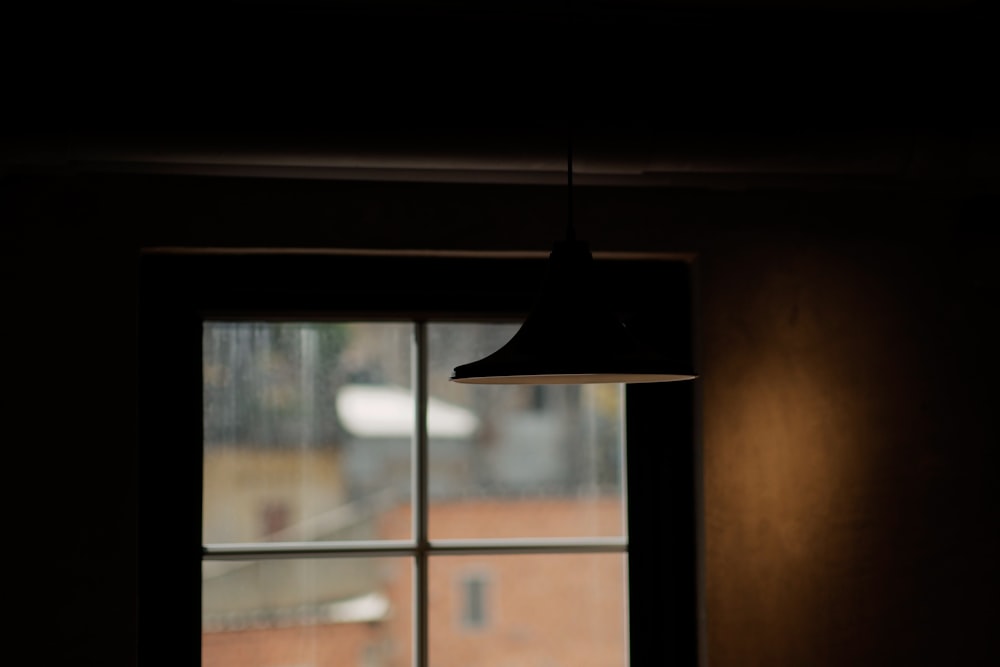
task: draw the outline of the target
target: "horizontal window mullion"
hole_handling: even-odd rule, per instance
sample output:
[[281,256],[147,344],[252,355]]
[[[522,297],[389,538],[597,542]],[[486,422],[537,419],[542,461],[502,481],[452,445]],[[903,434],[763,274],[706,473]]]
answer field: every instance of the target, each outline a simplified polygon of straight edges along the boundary
[[511,553],[523,554],[592,553],[622,553],[628,551],[628,542],[620,538],[533,538],[517,539],[502,538],[498,539],[465,539],[431,540],[429,547],[429,552],[442,555],[447,554],[465,555],[470,554],[488,554]]
[[416,544],[411,541],[402,540],[398,541],[314,542],[237,543],[233,544],[207,544],[202,547],[203,560],[252,560],[262,558],[334,557],[386,556],[411,555],[416,552]]
[[[281,558],[332,557],[395,556],[415,555],[419,547],[411,541],[370,541],[366,542],[307,542],[212,544],[203,546],[203,560],[248,560]],[[615,538],[607,539],[533,539],[503,539],[444,540],[430,541],[426,549],[427,554],[450,555],[489,554],[619,553],[628,551],[627,541]]]

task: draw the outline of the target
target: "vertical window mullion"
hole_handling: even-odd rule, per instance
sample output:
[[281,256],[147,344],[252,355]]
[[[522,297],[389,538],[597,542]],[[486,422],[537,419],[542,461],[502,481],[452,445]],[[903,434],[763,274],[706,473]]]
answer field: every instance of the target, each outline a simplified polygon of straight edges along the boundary
[[429,664],[428,655],[428,550],[429,546],[428,529],[428,447],[427,414],[428,392],[426,334],[427,327],[425,321],[414,321],[412,381],[414,385],[415,406],[414,467],[414,511],[413,515],[415,543],[414,578],[414,667],[425,667]]

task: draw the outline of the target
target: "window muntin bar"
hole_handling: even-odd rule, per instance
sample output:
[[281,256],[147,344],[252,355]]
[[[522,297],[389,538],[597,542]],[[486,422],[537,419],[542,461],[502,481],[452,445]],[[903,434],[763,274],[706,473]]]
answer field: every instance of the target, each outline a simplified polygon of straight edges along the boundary
[[[368,542],[226,544],[203,546],[203,560],[241,560],[265,557],[342,557],[396,555],[417,555],[421,550],[413,542],[372,541]],[[561,538],[537,539],[497,539],[429,540],[422,551],[435,554],[504,553],[608,553],[624,552],[628,550],[627,540],[617,538],[565,539]]]

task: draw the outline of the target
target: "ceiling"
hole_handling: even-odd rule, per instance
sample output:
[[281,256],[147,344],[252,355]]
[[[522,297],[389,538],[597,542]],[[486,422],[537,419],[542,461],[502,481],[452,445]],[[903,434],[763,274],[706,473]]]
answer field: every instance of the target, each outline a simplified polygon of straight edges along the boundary
[[679,2],[508,3],[501,7],[442,2],[415,4],[384,0],[361,3],[228,2],[204,5],[197,11],[144,11],[117,29],[93,12],[56,25],[35,16],[38,31],[6,45],[22,61],[54,55],[12,75],[0,166],[5,170],[56,170],[450,182],[565,183],[570,149],[575,184],[729,188],[958,187],[996,189],[1000,148],[990,87],[996,10],[985,3],[915,0],[777,2],[758,0]]

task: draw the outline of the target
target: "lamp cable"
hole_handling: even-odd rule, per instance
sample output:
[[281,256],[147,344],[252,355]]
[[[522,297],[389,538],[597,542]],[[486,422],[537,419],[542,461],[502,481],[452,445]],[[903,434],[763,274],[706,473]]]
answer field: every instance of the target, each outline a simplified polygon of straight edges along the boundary
[[575,241],[575,233],[573,215],[573,164],[572,131],[570,129],[567,148],[567,182],[568,206],[567,210],[568,214],[566,236],[568,241],[572,242]]

